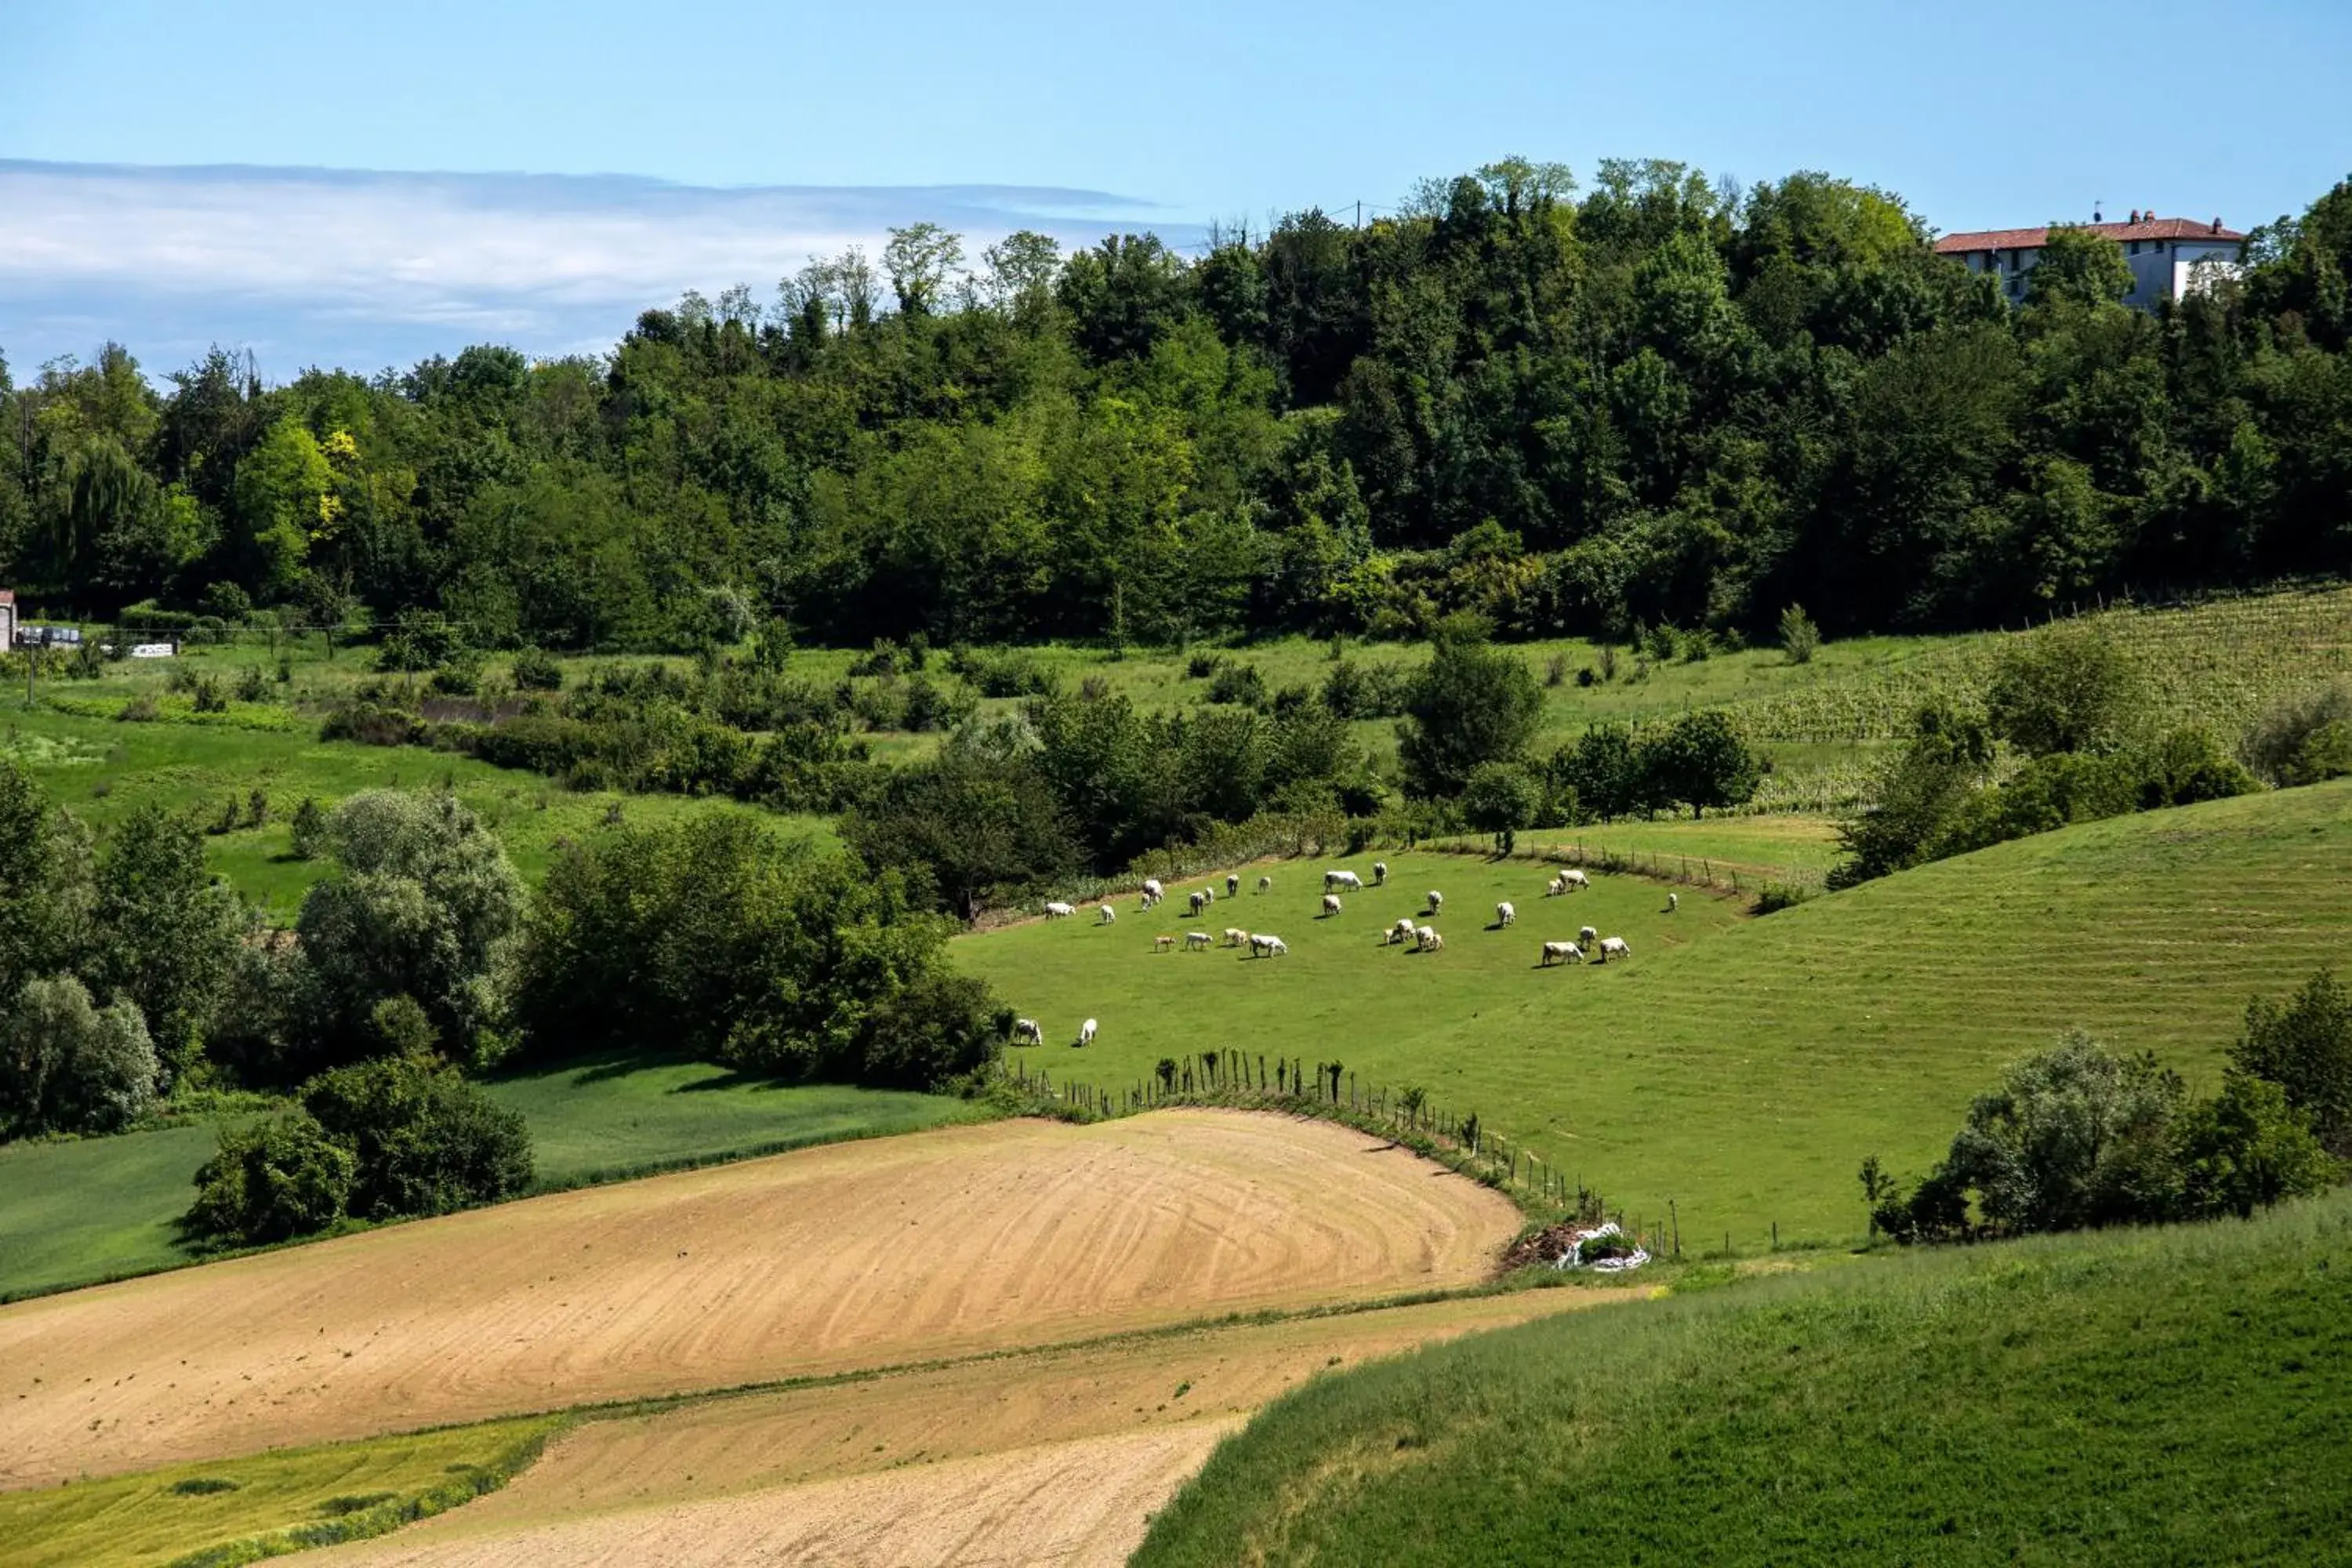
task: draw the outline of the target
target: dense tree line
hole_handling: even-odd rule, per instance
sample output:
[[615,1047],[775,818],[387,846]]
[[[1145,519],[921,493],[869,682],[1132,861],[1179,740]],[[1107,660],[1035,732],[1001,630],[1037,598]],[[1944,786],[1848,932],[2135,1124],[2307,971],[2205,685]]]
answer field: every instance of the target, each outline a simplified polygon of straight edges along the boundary
[[2094,237],[2056,235],[2021,303],[1930,250],[1921,221],[1893,196],[1812,173],[1739,190],[1674,163],[1608,162],[1580,192],[1560,167],[1513,160],[1418,188],[1397,214],[1352,228],[1311,209],[1187,258],[1131,235],[1066,256],[1041,236],[1015,234],[967,264],[960,240],[925,224],[895,234],[877,267],[855,249],[783,278],[771,303],[743,287],[644,313],[608,356],[538,362],[490,345],[373,377],[318,369],[270,388],[226,351],[174,373],[162,396],[121,347],[0,384],[0,573],[45,602],[106,616],[124,611],[446,614],[478,642],[687,649],[772,616],[829,641],[915,634],[980,643],[1055,635],[1162,639],[1240,627],[1424,633],[1448,612],[1478,611],[1507,636],[1568,631],[1622,637],[1639,622],[1764,633],[1797,601],[1828,631],[1988,624],[2131,583],[2200,585],[2352,564],[2352,182],[2255,236],[2248,275],[2153,315],[2125,308],[2122,257]]

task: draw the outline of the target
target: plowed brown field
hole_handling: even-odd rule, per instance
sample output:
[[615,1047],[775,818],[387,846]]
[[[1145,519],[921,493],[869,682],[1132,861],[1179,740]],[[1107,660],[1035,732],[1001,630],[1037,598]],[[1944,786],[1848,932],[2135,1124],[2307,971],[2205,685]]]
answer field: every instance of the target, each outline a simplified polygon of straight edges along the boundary
[[1077,1127],[1029,1121],[945,1130],[571,1193],[0,1308],[1,1488],[521,1411],[913,1362],[1080,1338],[1228,1310],[1303,1305],[1466,1282],[1481,1276],[1519,1221],[1507,1201],[1370,1138],[1332,1125],[1254,1114],[1183,1111]]
[[483,1563],[537,1568],[580,1563],[1072,1564],[1120,1562],[1140,1539],[1148,1519],[1249,1411],[1312,1374],[1443,1339],[1633,1294],[1549,1290],[1263,1324],[1230,1325],[1025,1353],[863,1381],[706,1402],[656,1415],[593,1423],[564,1436],[508,1489],[391,1537],[324,1554],[320,1568],[446,1568]]

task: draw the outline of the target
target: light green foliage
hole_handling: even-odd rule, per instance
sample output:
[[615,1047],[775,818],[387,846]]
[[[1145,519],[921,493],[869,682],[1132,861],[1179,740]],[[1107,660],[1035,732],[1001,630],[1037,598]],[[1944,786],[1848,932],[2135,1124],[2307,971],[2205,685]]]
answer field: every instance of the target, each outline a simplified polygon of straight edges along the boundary
[[2242,1218],[2290,1198],[2313,1194],[2341,1179],[2344,1171],[2314,1135],[2308,1117],[2290,1104],[2281,1086],[2242,1072],[2227,1073],[2221,1094],[2191,1106],[2174,1131],[2182,1187],[2181,1211],[2199,1215],[2234,1215]]
[[144,1114],[154,1103],[162,1070],[145,1023],[135,1005],[119,1001],[99,1009],[79,980],[65,975],[29,981],[16,993],[0,1020],[0,1129],[16,1137],[45,1131],[115,1132]]
[[1810,664],[1820,645],[1819,629],[1801,605],[1792,604],[1781,613],[1778,626],[1780,643],[1790,663],[1798,665]]
[[1260,1412],[1153,1521],[1138,1568],[1312,1562],[1457,1565],[1541,1563],[2037,1562],[2302,1562],[2352,1504],[2340,1452],[2352,1359],[2327,1352],[2342,1335],[2341,1260],[2352,1240],[2352,1199],[2339,1195],[2242,1224],[2070,1237],[1876,1261],[1643,1304],[1571,1312],[1315,1381]]
[[2324,688],[2282,699],[2249,728],[2242,749],[2249,763],[2270,784],[2291,787],[2352,773],[2352,682],[2339,681]]
[[2031,755],[2108,749],[2123,742],[2140,715],[2141,693],[2128,658],[2094,624],[2070,623],[2053,626],[2006,645],[1999,655],[1984,698],[1992,731]]
[[2117,303],[2130,292],[2134,282],[2129,264],[2118,245],[2084,228],[2063,226],[2051,230],[2028,280],[2028,299],[2032,304],[2088,306]]
[[299,420],[289,416],[274,424],[255,449],[236,465],[234,500],[239,548],[251,581],[274,597],[296,587],[314,539],[332,530],[339,513],[334,475],[316,437]]
[[357,795],[337,808],[328,827],[339,870],[307,894],[298,925],[303,963],[302,1012],[292,1061],[323,1066],[368,1053],[371,1012],[386,998],[407,995],[421,1006],[448,1049],[478,1055],[486,1030],[498,1026],[503,1016],[508,951],[524,915],[523,886],[496,837],[454,795],[383,790]]
[[1543,790],[1526,767],[1513,762],[1490,762],[1478,764],[1468,775],[1459,804],[1464,822],[1474,830],[1492,835],[1497,855],[1511,854],[1518,829],[1534,826],[1543,805]]
[[2324,968],[2284,1002],[2260,996],[2248,1005],[2243,1035],[2231,1053],[2231,1062],[2239,1070],[2280,1085],[2289,1104],[2310,1118],[2321,1139],[2338,1154],[2352,1155],[2352,994],[2336,982],[2331,970]]

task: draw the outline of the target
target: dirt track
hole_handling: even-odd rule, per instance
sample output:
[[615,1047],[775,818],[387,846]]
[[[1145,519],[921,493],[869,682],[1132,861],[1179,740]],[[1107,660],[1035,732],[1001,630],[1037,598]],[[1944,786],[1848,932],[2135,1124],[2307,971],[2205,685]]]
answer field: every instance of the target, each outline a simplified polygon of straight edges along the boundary
[[938,1358],[1061,1341],[1223,1311],[1343,1300],[1475,1279],[1518,1223],[1507,1200],[1361,1135],[1327,1124],[1237,1113],[1170,1112],[1081,1128],[1031,1121],[942,1130],[590,1190],[0,1308],[0,1396],[10,1440],[0,1452],[0,1488],[520,1411]]
[[546,1568],[572,1563],[1086,1563],[1123,1562],[1155,1510],[1250,1410],[1315,1373],[1444,1338],[1625,1297],[1552,1290],[1266,1324],[1226,1326],[985,1361],[858,1382],[704,1403],[656,1415],[594,1423],[568,1435],[506,1490],[392,1537],[325,1554],[320,1568],[451,1568],[462,1563]]

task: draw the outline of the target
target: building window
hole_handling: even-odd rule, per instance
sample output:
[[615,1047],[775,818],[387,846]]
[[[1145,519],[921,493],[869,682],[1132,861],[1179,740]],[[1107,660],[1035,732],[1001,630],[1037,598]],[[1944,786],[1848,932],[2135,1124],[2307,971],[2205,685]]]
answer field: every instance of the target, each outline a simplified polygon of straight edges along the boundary
[[2165,245],[2163,240],[2159,239],[2154,242],[2154,249],[2157,254],[2161,254],[2164,252]]
[[2018,250],[2012,250],[2010,254],[2010,269],[2013,273],[2021,269],[2023,251]]
[[2141,241],[2134,240],[2129,243],[2129,254],[2136,257],[2141,253]]

